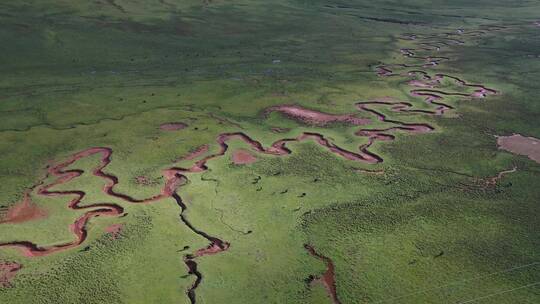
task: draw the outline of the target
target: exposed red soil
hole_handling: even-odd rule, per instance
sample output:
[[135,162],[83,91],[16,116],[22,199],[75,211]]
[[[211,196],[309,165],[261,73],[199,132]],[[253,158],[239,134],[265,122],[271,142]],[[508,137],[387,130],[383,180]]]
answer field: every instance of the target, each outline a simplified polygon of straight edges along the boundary
[[[446,110],[452,109],[452,107],[445,105],[437,104],[435,109],[433,110],[413,109],[413,104],[408,102],[397,100],[393,98],[389,97],[382,97],[372,101],[363,102],[357,103],[357,107],[364,111],[370,111],[370,109],[365,106],[378,106],[376,105],[384,106],[388,106],[391,111],[412,114],[420,114],[439,115],[443,115]],[[378,119],[381,120],[381,114],[377,113]]]
[[117,239],[120,235],[123,229],[123,224],[113,224],[105,228],[105,232],[111,234],[114,239]]
[[540,163],[540,139],[532,137],[526,137],[519,134],[514,134],[510,136],[501,136],[497,137],[497,143],[500,149],[519,155],[523,155],[528,157],[535,162]]
[[230,243],[221,240],[195,228],[185,217],[184,212],[187,208],[176,191],[183,184],[188,180],[185,174],[203,172],[207,170],[207,161],[224,156],[228,149],[227,141],[234,139],[243,141],[249,145],[253,151],[273,155],[287,155],[292,152],[285,146],[289,142],[298,142],[308,140],[312,140],[336,154],[350,160],[372,163],[381,162],[381,158],[362,149],[359,154],[345,150],[333,144],[321,134],[305,132],[295,138],[287,138],[276,141],[271,146],[266,148],[259,142],[252,139],[242,132],[220,134],[216,140],[220,150],[197,161],[188,169],[172,167],[162,171],[165,182],[159,194],[143,199],[138,199],[115,191],[114,187],[120,182],[117,177],[102,170],[111,162],[112,149],[103,147],[94,147],[74,154],[65,161],[49,167],[47,171],[48,175],[56,177],[51,183],[41,186],[46,177],[37,184],[32,189],[37,187],[37,194],[45,196],[61,196],[72,197],[68,204],[68,208],[75,209],[89,210],[70,225],[70,229],[75,236],[75,240],[66,243],[48,246],[42,246],[26,241],[17,241],[0,244],[0,247],[10,247],[19,249],[24,256],[31,257],[43,256],[76,247],[83,243],[87,237],[87,223],[93,218],[99,216],[118,216],[123,213],[123,209],[120,205],[103,203],[79,206],[86,193],[80,190],[56,191],[52,190],[55,186],[66,183],[82,175],[85,171],[78,169],[66,169],[79,160],[97,154],[101,155],[100,164],[91,171],[93,175],[103,179],[107,182],[102,189],[104,193],[129,203],[149,203],[171,197],[175,199],[182,211],[180,215],[181,221],[195,233],[205,238],[210,242],[209,246],[198,250],[193,254],[184,256],[184,261],[190,274],[194,275],[196,279],[192,286],[188,289],[187,294],[191,301],[195,303],[195,291],[202,280],[202,274],[198,271],[195,259],[202,256],[215,254],[225,251],[230,247]]
[[368,143],[360,147],[361,150],[367,153],[367,149],[377,141],[391,141],[395,139],[395,137],[392,133],[396,131],[400,131],[410,133],[425,133],[433,131],[435,129],[427,124],[418,124],[406,123],[399,121],[389,119],[382,113],[373,109],[372,107],[390,107],[391,110],[397,112],[426,113],[435,114],[438,112],[432,112],[420,110],[413,110],[409,108],[413,105],[408,103],[397,101],[369,101],[365,102],[360,102],[356,104],[357,108],[362,111],[368,112],[375,115],[378,120],[396,125],[395,126],[382,129],[361,129],[354,133],[358,136],[368,137]]
[[199,257],[207,255],[213,255],[219,253],[228,249],[230,245],[229,243],[223,242],[214,242],[209,245],[209,246],[205,248],[199,249],[195,252],[195,257]]
[[[395,112],[402,112],[432,114],[439,114],[440,110],[440,106],[434,111],[410,109],[413,105],[406,102],[396,101],[390,98],[381,98],[381,100],[374,101],[360,102],[356,104],[358,110],[375,115],[378,120],[389,123],[395,124],[396,126],[383,129],[361,129],[354,134],[358,136],[368,137],[368,142],[359,147],[359,152],[354,152],[348,151],[334,145],[320,134],[312,133],[304,133],[295,139],[286,139],[277,141],[266,151],[259,149],[256,151],[274,154],[290,153],[282,149],[284,145],[287,141],[301,141],[307,139],[313,139],[322,146],[326,147],[331,151],[347,159],[357,161],[361,161],[369,163],[378,163],[383,161],[382,158],[370,152],[369,149],[376,141],[387,141],[395,139],[395,135],[389,134],[395,131],[401,131],[409,133],[425,133],[433,131],[435,129],[427,124],[420,124],[406,123],[389,119],[382,113],[371,108],[384,106],[389,108]],[[300,108],[304,111],[314,112],[308,109]],[[289,108],[288,104],[282,107]],[[272,108],[278,108],[282,106],[277,106]],[[353,114],[348,114],[348,118]]]
[[[480,84],[469,83],[457,77],[440,73],[432,76],[420,69],[413,69],[403,73],[395,73],[393,69],[425,68],[438,65],[442,61],[446,61],[451,58],[439,56],[416,56],[416,49],[409,48],[399,50],[405,57],[423,61],[419,64],[383,64],[376,67],[377,73],[381,76],[406,76],[415,77],[408,81],[408,85],[415,88],[410,90],[410,95],[423,97],[426,103],[436,106],[433,110],[413,109],[411,103],[393,100],[389,98],[384,98],[377,100],[357,103],[357,108],[361,111],[368,112],[375,115],[379,121],[395,124],[395,126],[382,129],[361,129],[354,133],[358,136],[368,137],[368,143],[358,148],[364,155],[369,155],[378,162],[382,161],[378,156],[371,154],[367,149],[377,141],[389,141],[395,139],[393,132],[398,131],[413,133],[426,133],[435,130],[430,125],[422,123],[406,123],[389,119],[382,113],[373,109],[373,107],[388,107],[395,112],[438,115],[442,115],[454,107],[442,102],[447,96],[452,96],[474,98],[481,98],[497,94],[497,91]],[[346,122],[356,125],[365,124],[367,120],[356,118],[354,114],[336,115],[323,113],[294,105],[278,105],[265,110],[265,115],[275,110],[293,118],[312,125],[323,125],[333,122]],[[414,35],[403,37],[409,40],[418,40],[422,51],[439,51],[442,47],[463,44],[462,40],[450,37],[454,35],[469,35],[462,31],[454,33],[445,33],[442,37]],[[458,92],[449,92],[437,89],[445,80],[457,85],[471,88],[472,92],[468,93]]]
[[253,163],[257,161],[257,159],[254,155],[247,151],[242,149],[238,149],[233,152],[231,157],[234,164],[239,165],[245,164],[249,164]]
[[19,264],[14,262],[10,262],[0,261],[0,287],[6,288],[11,287],[11,281],[15,276],[18,271],[23,267]]
[[160,193],[151,197],[140,199],[134,198],[126,194],[118,193],[114,190],[115,185],[119,182],[117,177],[102,171],[110,163],[112,152],[110,148],[100,147],[90,148],[77,153],[71,156],[65,161],[59,164],[49,167],[48,174],[57,178],[49,184],[39,187],[37,191],[38,195],[51,196],[68,196],[73,197],[68,204],[68,208],[89,210],[71,225],[71,229],[76,237],[75,241],[63,244],[46,247],[41,247],[30,242],[22,241],[0,244],[0,247],[12,247],[19,248],[26,256],[41,256],[78,246],[85,240],[87,235],[86,224],[92,218],[100,215],[107,216],[117,216],[123,214],[123,209],[120,205],[103,203],[87,205],[82,207],[78,205],[87,194],[83,191],[76,190],[64,191],[51,191],[55,186],[66,183],[82,175],[85,171],[76,169],[65,170],[78,160],[97,154],[101,154],[101,163],[93,169],[92,174],[104,179],[106,183],[102,189],[104,193],[130,203],[151,203],[174,195],[177,188],[187,180],[185,173],[196,173],[208,170],[206,163],[210,160],[223,156],[228,149],[227,141],[233,139],[241,140],[250,145],[253,151],[273,155],[286,155],[292,152],[285,146],[289,142],[299,142],[307,140],[312,140],[336,154],[350,160],[371,163],[377,163],[383,161],[380,157],[367,151],[367,145],[362,146],[359,153],[348,151],[333,144],[321,134],[305,132],[295,138],[287,138],[276,141],[269,148],[264,148],[261,143],[252,139],[244,133],[237,132],[235,133],[224,133],[218,136],[216,140],[220,147],[218,153],[207,156],[195,163],[188,169],[173,167],[163,170],[163,175],[165,179],[165,183]]
[[331,299],[333,304],[339,304],[341,303],[337,295],[335,276],[335,268],[333,263],[331,259],[320,254],[316,252],[316,251],[311,245],[305,244],[304,247],[308,252],[312,256],[317,258],[325,263],[327,268],[323,275],[319,277],[314,277],[314,281],[317,281],[323,284],[328,294]]
[[[106,173],[102,170],[111,162],[112,149],[104,147],[94,147],[72,155],[65,162],[48,167],[47,174],[56,178],[52,183],[42,186],[45,177],[30,189],[28,193],[37,188],[37,194],[45,196],[65,196],[70,198],[68,208],[88,210],[69,227],[75,237],[74,241],[62,244],[43,247],[27,241],[18,241],[0,244],[0,247],[12,247],[20,249],[24,255],[31,257],[42,256],[78,246],[86,240],[87,234],[86,226],[89,220],[98,216],[120,216],[124,209],[119,205],[102,203],[78,206],[86,194],[81,190],[59,191],[52,190],[55,186],[67,183],[83,174],[82,170],[66,169],[80,159],[96,154],[101,154],[100,164],[92,170],[92,174],[107,181],[102,190],[109,195],[129,203],[150,203],[166,198],[173,198],[181,209],[180,220],[195,233],[208,240],[209,245],[183,257],[190,274],[195,276],[196,280],[186,292],[192,304],[196,302],[195,291],[204,278],[197,268],[196,258],[216,254],[227,251],[231,244],[199,230],[190,223],[185,215],[186,205],[176,191],[187,181],[187,174],[199,173],[208,170],[207,162],[225,155],[228,149],[227,141],[236,139],[245,142],[253,152],[280,156],[292,153],[286,146],[288,142],[313,141],[337,155],[346,159],[372,164],[382,162],[382,158],[367,149],[377,141],[394,140],[394,135],[390,132],[399,131],[414,133],[425,133],[434,130],[430,125],[419,123],[406,123],[389,119],[373,107],[386,107],[395,112],[441,115],[453,107],[441,102],[447,96],[457,96],[475,98],[496,94],[496,91],[478,84],[470,84],[456,77],[440,74],[429,76],[427,72],[420,70],[410,70],[405,73],[395,73],[393,69],[414,68],[430,68],[449,58],[437,56],[417,56],[414,49],[402,49],[402,54],[407,57],[421,60],[420,64],[401,64],[381,65],[376,68],[379,76],[408,76],[416,78],[410,80],[409,85],[417,88],[410,91],[411,96],[423,96],[428,104],[433,104],[436,108],[432,110],[413,109],[411,103],[386,99],[357,103],[357,110],[374,114],[378,120],[396,125],[385,129],[359,129],[355,135],[368,137],[368,142],[360,147],[357,152],[349,151],[337,146],[321,134],[305,132],[294,138],[284,138],[276,141],[266,148],[243,132],[222,133],[215,139],[220,148],[218,152],[204,157],[188,168],[171,167],[162,171],[165,182],[159,194],[143,199],[139,199],[115,191],[114,188],[119,182],[116,176]],[[280,105],[266,109],[265,114],[276,111],[307,124],[322,126],[327,124],[340,122],[358,126],[370,123],[369,119],[359,118],[352,114],[341,115],[324,113],[294,105]],[[449,37],[454,34],[448,33],[446,37],[411,35],[403,38],[418,41],[421,51],[438,51],[443,47],[464,43],[460,40]],[[335,272],[333,263],[330,259],[317,253],[314,248],[306,244],[305,248],[313,256],[325,262],[328,268],[318,280],[324,285],[334,303],[339,303],[336,291]],[[471,87],[473,93],[449,92],[436,89],[445,78],[454,81],[457,85]],[[188,155],[182,160],[193,160],[203,156],[209,151],[209,146],[205,145]],[[170,131],[184,129],[187,124],[174,122],[161,125],[160,129]],[[478,35],[493,30],[501,30],[501,28],[488,28],[478,33],[458,31],[460,35]],[[122,227],[116,224],[106,229],[110,233],[119,233]],[[226,123],[241,128],[238,124],[212,115],[221,123]],[[516,144],[522,148],[530,145]],[[11,265],[9,272],[14,272]]]
[[[68,207],[75,209],[91,209],[72,225],[73,233],[77,236],[77,240],[71,243],[43,248],[24,242],[18,242],[0,245],[24,248],[27,255],[41,255],[79,245],[86,237],[85,225],[89,219],[98,215],[120,215],[123,211],[122,207],[112,204],[98,204],[82,207],[77,206],[86,193],[79,191],[49,191],[49,189],[59,184],[65,183],[82,174],[81,170],[63,170],[77,160],[98,153],[102,154],[101,164],[92,173],[108,181],[103,189],[105,193],[132,203],[148,203],[172,196],[185,177],[181,173],[193,173],[206,171],[206,161],[223,155],[228,148],[226,141],[233,138],[242,140],[251,146],[254,151],[267,154],[284,155],[291,153],[285,143],[292,141],[312,140],[336,154],[350,160],[372,163],[379,163],[383,159],[367,150],[376,141],[394,140],[394,136],[389,132],[400,131],[415,133],[423,133],[433,131],[432,127],[426,124],[411,124],[387,119],[386,116],[371,107],[385,106],[396,112],[420,113],[441,115],[452,107],[440,102],[445,96],[484,97],[497,92],[478,84],[470,84],[456,77],[440,74],[431,77],[425,71],[413,70],[406,73],[406,75],[413,76],[421,75],[423,80],[410,83],[412,86],[435,87],[445,78],[451,79],[460,85],[474,88],[474,92],[469,94],[458,92],[447,92],[435,89],[415,89],[410,91],[412,96],[424,96],[427,102],[437,106],[436,110],[413,110],[410,103],[383,100],[379,101],[363,102],[356,104],[359,110],[374,114],[379,120],[397,125],[384,129],[360,129],[355,135],[368,137],[368,143],[359,147],[359,152],[347,151],[333,144],[321,134],[305,132],[295,138],[287,138],[276,141],[270,147],[266,148],[243,133],[225,133],[218,136],[217,141],[221,148],[219,152],[199,160],[190,169],[170,168],[163,172],[166,181],[161,193],[146,199],[136,199],[124,194],[116,193],[113,188],[118,182],[116,177],[103,172],[102,169],[109,164],[112,151],[108,148],[93,148],[77,153],[65,162],[49,168],[49,174],[57,177],[56,181],[39,189],[38,194],[50,196],[68,195],[74,197]],[[319,112],[294,105],[281,105],[267,109],[266,114],[276,111],[309,124],[320,125],[337,122],[348,123],[354,125],[365,125],[370,119],[358,118],[351,114],[338,115]],[[429,56],[424,57],[416,56],[413,49],[403,49],[402,55],[428,62],[417,65],[398,64],[390,65],[382,65],[378,67],[379,73],[386,75],[403,75],[393,73],[392,68],[427,67],[437,65],[439,61],[448,59],[443,57]],[[434,43],[422,42],[423,49],[438,50],[443,46],[459,44],[460,40],[449,39]],[[184,123],[168,123],[160,126],[166,130],[176,130],[187,127]],[[194,159],[207,152],[208,148],[204,147],[189,155],[184,159]],[[530,147],[522,143],[517,145],[514,139],[514,149]],[[423,41],[418,35],[407,38]],[[532,158],[538,158],[537,154],[532,154]]]
[[[421,123],[407,123],[390,119],[380,112],[371,108],[376,107],[390,107],[390,110],[397,112],[422,113],[427,114],[436,114],[436,112],[432,112],[423,110],[418,110],[410,109],[411,105],[407,103],[398,101],[396,102],[370,101],[365,102],[360,102],[356,104],[357,108],[362,111],[368,112],[375,115],[379,121],[395,124],[398,126],[389,129],[396,129],[405,131],[413,133],[423,133],[430,132],[434,130],[434,128],[427,124]],[[361,129],[357,132],[357,136],[358,135],[364,132],[373,131],[373,129]]]
[[343,115],[329,114],[313,110],[307,109],[303,107],[295,105],[280,105],[278,106],[271,107],[265,110],[265,114],[267,115],[272,112],[279,112],[290,117],[294,119],[302,122],[306,124],[313,125],[324,126],[331,123],[335,123],[339,122],[354,125],[364,125],[370,123],[369,119],[355,117],[354,114],[345,114]]
[[48,214],[46,210],[39,207],[31,201],[30,195],[29,191],[26,191],[23,200],[8,209],[4,217],[0,220],[0,224],[3,223],[20,223],[39,219],[46,218]]
[[[467,32],[460,30],[453,32],[440,35],[404,35],[402,39],[414,41],[419,45],[419,48],[405,48],[400,50],[401,54],[406,57],[411,59],[420,60],[420,64],[382,64],[376,67],[376,72],[380,77],[403,76],[415,77],[406,83],[415,89],[410,90],[410,95],[415,96],[424,97],[427,104],[432,104],[437,105],[436,114],[441,115],[453,108],[447,104],[440,102],[447,96],[467,97],[473,99],[484,98],[490,95],[494,95],[498,93],[497,91],[480,84],[475,84],[469,83],[457,77],[444,74],[437,74],[431,76],[422,68],[429,68],[437,66],[440,62],[450,60],[450,58],[430,55],[428,56],[418,56],[416,52],[439,52],[443,47],[464,44],[464,41],[454,38],[456,35],[463,36],[470,36],[483,35],[490,31],[498,31],[502,29],[498,27],[488,29],[484,31],[473,31]],[[456,92],[448,92],[436,89],[446,79],[452,81],[457,85],[471,88],[472,92],[468,93]],[[401,70],[406,69],[406,72],[396,72],[397,69]],[[422,77],[416,80],[417,75]],[[411,70],[408,68],[421,68]]]
[[160,129],[166,131],[174,131],[181,130],[189,126],[185,123],[181,122],[168,122],[170,123],[165,123],[160,125]]

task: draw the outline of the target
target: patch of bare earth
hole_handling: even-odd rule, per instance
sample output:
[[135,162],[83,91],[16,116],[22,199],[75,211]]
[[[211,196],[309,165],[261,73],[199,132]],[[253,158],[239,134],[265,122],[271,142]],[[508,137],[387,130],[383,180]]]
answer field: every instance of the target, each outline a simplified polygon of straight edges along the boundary
[[185,128],[189,126],[185,123],[181,122],[170,122],[168,123],[161,124],[159,128],[162,130],[167,131],[176,131],[184,129]]
[[232,160],[234,164],[239,165],[245,164],[249,164],[253,163],[257,161],[257,158],[249,152],[245,150],[241,149],[234,151],[232,155]]
[[540,164],[540,139],[535,138],[531,137],[526,137],[519,134],[514,134],[510,136],[501,136],[497,137],[497,143],[500,149],[516,154],[521,155],[528,156],[532,160]]
[[345,123],[353,125],[364,125],[370,123],[370,119],[364,118],[359,118],[354,116],[354,114],[346,114],[340,115],[334,114],[330,114],[308,109],[297,105],[278,105],[280,106],[269,107],[265,112],[267,115],[272,112],[279,112],[296,120],[304,123],[309,125],[313,125],[324,126],[331,123]]
[[113,224],[105,228],[105,232],[106,232],[112,236],[115,239],[119,238],[120,235],[123,229],[123,224]]
[[19,264],[14,262],[10,262],[0,261],[0,287],[6,288],[11,287],[11,281],[19,270],[23,267]]
[[0,220],[0,224],[3,223],[20,223],[38,219],[45,218],[47,214],[46,210],[40,208],[32,202],[28,193],[26,193],[22,201],[14,205],[8,209],[4,217]]

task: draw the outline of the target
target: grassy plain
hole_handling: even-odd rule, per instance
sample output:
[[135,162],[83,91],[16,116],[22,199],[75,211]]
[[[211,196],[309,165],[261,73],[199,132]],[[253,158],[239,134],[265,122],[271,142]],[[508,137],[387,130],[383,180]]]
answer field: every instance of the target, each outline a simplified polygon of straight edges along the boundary
[[[226,154],[208,161],[206,172],[185,174],[190,181],[177,190],[187,207],[183,214],[197,229],[231,244],[226,251],[195,258],[202,280],[195,290],[197,303],[332,303],[322,283],[307,279],[323,275],[327,266],[304,250],[307,243],[334,262],[337,297],[341,303],[538,303],[540,299],[540,205],[540,165],[528,159],[497,150],[495,135],[521,134],[539,138],[540,27],[534,26],[540,7],[535,1],[338,1],[198,1],[150,0],[74,1],[46,0],[42,1],[5,1],[0,4],[0,165],[0,207],[5,211],[21,200],[25,191],[46,174],[46,167],[90,147],[109,147],[114,151],[105,172],[119,177],[115,191],[141,199],[159,193],[165,181],[161,171],[171,167],[188,167],[194,163],[180,158],[208,143],[207,156],[220,150],[215,138],[223,132],[243,132],[267,147],[281,138],[295,138],[303,132],[318,132],[345,150],[356,151],[368,138],[353,135],[360,127],[340,123],[312,127],[275,112],[265,117],[265,108],[288,103],[331,114],[353,113],[373,120],[366,128],[386,128],[392,125],[356,108],[355,103],[388,96],[412,103],[416,109],[431,110],[421,97],[410,96],[409,77],[377,77],[376,68],[379,64],[411,62],[398,51],[415,43],[400,38],[403,34],[438,35],[459,30],[472,31],[492,26],[510,26],[508,30],[464,38],[465,43],[444,48],[437,54],[451,58],[431,70],[497,89],[501,93],[484,99],[448,97],[444,100],[455,109],[443,116],[398,114],[386,108],[377,109],[392,119],[410,123],[427,123],[436,129],[426,134],[392,133],[397,139],[377,142],[368,149],[385,159],[381,164],[368,164],[347,160],[310,141],[287,143],[292,154],[280,156],[256,153],[257,162],[245,166],[231,163],[232,151],[251,148],[241,140],[231,140]],[[24,257],[17,249],[0,247],[0,261],[11,261],[24,265],[11,281],[11,287],[0,288],[0,303],[191,303],[186,293],[196,279],[183,262],[184,256],[208,245],[208,241],[181,222],[179,205],[171,197],[147,204],[133,204],[102,192],[105,180],[90,174],[100,161],[97,155],[77,161],[71,168],[86,170],[83,175],[53,190],[82,190],[87,194],[81,204],[112,203],[123,207],[126,217],[95,217],[87,223],[88,238],[78,247],[41,257]],[[68,209],[69,196],[46,197],[32,191],[32,200],[50,216],[24,223],[0,223],[0,242],[29,241],[45,247],[75,240],[70,225],[86,211]],[[187,129],[163,132],[158,126],[168,122],[185,122]],[[492,185],[485,180],[514,167],[518,168]],[[123,223],[119,238],[104,231],[108,226]],[[445,82],[445,89],[467,90]],[[151,181],[145,185],[137,182],[139,175]],[[275,127],[288,128],[280,134],[272,131]]]

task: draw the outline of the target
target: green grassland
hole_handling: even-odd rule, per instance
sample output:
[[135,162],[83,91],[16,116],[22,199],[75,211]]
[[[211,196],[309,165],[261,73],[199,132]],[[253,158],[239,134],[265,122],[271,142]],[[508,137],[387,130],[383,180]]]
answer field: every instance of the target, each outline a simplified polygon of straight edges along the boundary
[[[350,114],[373,120],[367,128],[387,128],[393,125],[355,107],[355,103],[387,96],[412,103],[415,109],[432,110],[420,97],[410,97],[406,77],[377,77],[376,66],[383,63],[408,63],[398,50],[413,46],[415,42],[399,39],[403,34],[438,35],[463,29],[470,31],[505,25],[512,28],[464,38],[465,44],[446,47],[436,55],[450,57],[432,70],[437,73],[448,74],[496,89],[502,93],[483,99],[448,97],[444,102],[456,108],[445,116],[413,115],[376,108],[391,119],[412,123],[428,123],[436,129],[428,134],[393,133],[395,141],[377,142],[368,149],[385,160],[373,165],[343,159],[310,140],[286,144],[293,153],[281,156],[256,153],[243,141],[231,139],[227,153],[208,162],[206,172],[185,174],[189,180],[177,190],[187,207],[183,214],[195,228],[231,244],[227,251],[195,258],[203,280],[195,291],[197,303],[332,303],[323,285],[307,278],[323,275],[327,265],[304,250],[307,243],[334,262],[337,294],[340,303],[540,303],[540,164],[497,149],[495,135],[521,134],[540,138],[540,37],[540,28],[532,24],[540,14],[540,5],[535,1],[401,1],[199,0],[7,1],[0,3],[0,209],[6,209],[23,199],[24,192],[45,176],[47,165],[64,161],[72,154],[95,146],[112,148],[111,163],[103,170],[119,178],[115,191],[139,199],[154,196],[164,187],[163,169],[190,166],[194,163],[180,158],[208,143],[208,155],[219,152],[216,136],[225,132],[243,132],[267,147],[281,138],[294,138],[305,132],[318,132],[345,150],[355,151],[368,139],[354,135],[359,127],[341,123],[313,127],[277,113],[263,114],[267,107],[289,103],[326,113]],[[86,194],[80,206],[109,202],[124,207],[125,217],[95,217],[87,223],[88,238],[78,247],[41,257],[24,257],[17,249],[0,247],[0,260],[23,264],[9,287],[0,287],[0,303],[191,303],[186,293],[196,279],[183,262],[184,255],[208,246],[208,240],[191,230],[180,220],[181,209],[171,197],[147,204],[132,204],[101,191],[107,181],[90,173],[100,162],[98,154],[77,161],[69,167],[86,171],[80,176],[52,190],[83,190]],[[31,192],[32,201],[48,212],[48,217],[21,223],[0,223],[0,242],[29,241],[45,247],[75,240],[68,226],[87,211],[68,209],[70,196],[44,196]],[[240,166],[230,161],[236,149],[250,150],[258,161]],[[160,130],[161,123],[184,122],[189,127],[175,131]],[[484,180],[516,166],[517,171],[503,176],[494,186]],[[104,230],[113,223],[124,225],[117,239]],[[452,91],[471,92],[448,81],[443,88]],[[135,182],[140,175],[152,181],[145,185]],[[273,127],[288,128],[282,133],[271,132]],[[56,179],[48,175],[45,184]]]

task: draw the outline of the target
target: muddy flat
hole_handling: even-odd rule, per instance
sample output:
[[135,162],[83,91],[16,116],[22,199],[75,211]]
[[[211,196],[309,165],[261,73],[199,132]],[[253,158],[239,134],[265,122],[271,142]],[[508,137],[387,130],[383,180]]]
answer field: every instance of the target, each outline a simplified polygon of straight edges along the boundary
[[181,122],[171,122],[169,123],[165,123],[160,125],[160,129],[166,131],[176,131],[181,130],[189,126],[185,123]]
[[233,152],[232,156],[232,160],[234,164],[242,165],[243,164],[249,164],[253,163],[257,161],[257,158],[249,152],[241,149],[242,150],[237,150]]
[[510,136],[501,136],[497,137],[497,143],[500,149],[516,154],[526,156],[535,162],[540,163],[540,140],[536,138],[523,136],[519,134],[514,134]]

